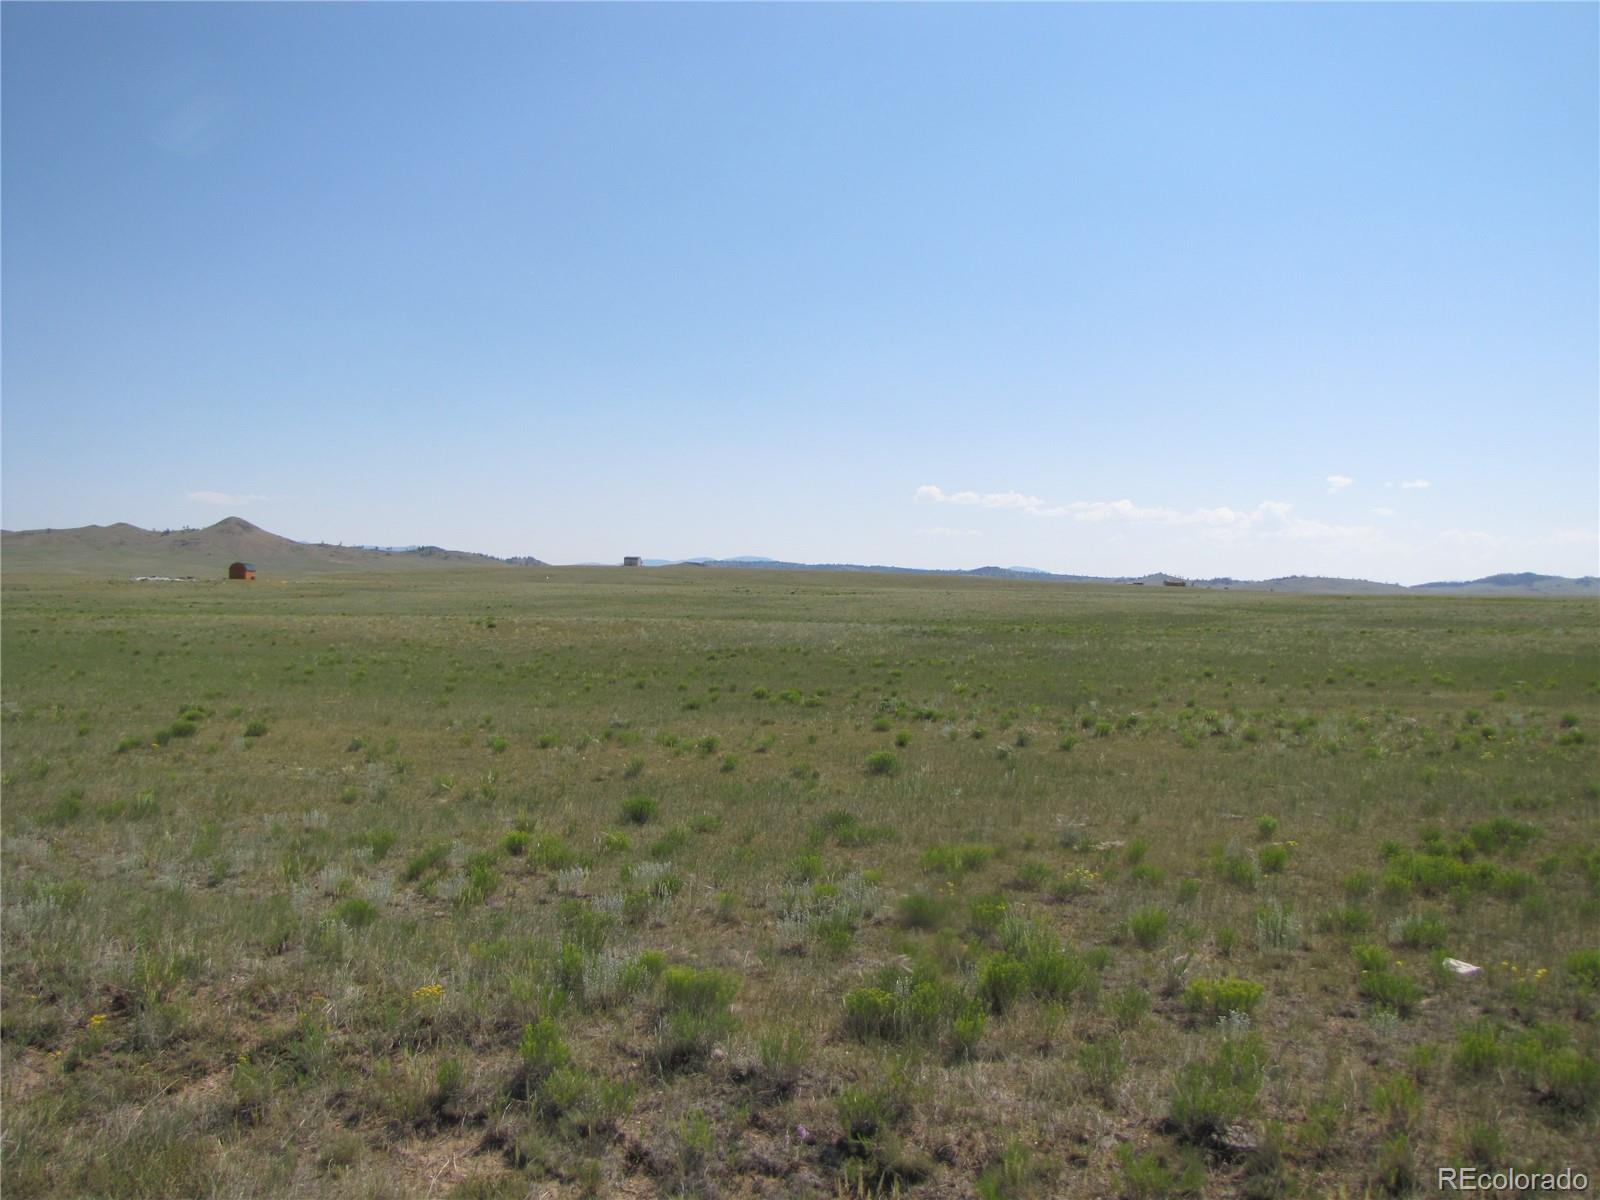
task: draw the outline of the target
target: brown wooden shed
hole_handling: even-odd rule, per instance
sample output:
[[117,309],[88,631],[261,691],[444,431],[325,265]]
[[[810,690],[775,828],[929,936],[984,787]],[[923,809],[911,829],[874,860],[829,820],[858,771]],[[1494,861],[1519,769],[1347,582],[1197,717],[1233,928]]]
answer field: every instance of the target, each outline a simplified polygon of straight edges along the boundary
[[253,564],[242,562],[232,562],[228,569],[228,580],[254,580],[256,576],[256,569]]

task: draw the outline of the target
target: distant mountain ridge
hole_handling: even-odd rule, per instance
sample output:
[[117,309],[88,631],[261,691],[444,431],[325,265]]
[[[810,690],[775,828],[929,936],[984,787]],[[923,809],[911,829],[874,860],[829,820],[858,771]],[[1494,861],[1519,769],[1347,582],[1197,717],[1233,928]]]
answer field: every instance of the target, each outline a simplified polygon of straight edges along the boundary
[[1262,580],[1241,580],[1228,577],[1189,579],[1161,572],[1140,576],[1107,577],[1057,573],[1022,567],[985,566],[971,569],[934,569],[862,564],[804,563],[745,556],[727,559],[645,560],[651,566],[693,565],[713,568],[871,572],[876,573],[951,575],[1048,582],[1163,586],[1169,580],[1195,588],[1337,595],[1397,594],[1415,592],[1488,596],[1600,597],[1600,576],[1586,576],[1574,578],[1527,573],[1501,574],[1463,582],[1433,582],[1409,586],[1364,580],[1329,577],[1288,576]]
[[[298,542],[269,532],[240,517],[227,517],[204,529],[147,530],[125,523],[64,529],[0,531],[0,560],[6,569],[58,571],[75,574],[144,574],[166,576],[219,576],[232,561],[248,561],[266,573],[321,573],[428,565],[465,565],[508,566],[512,563],[487,555],[426,546],[391,549]],[[513,565],[545,565],[536,559],[523,558]]]
[[[249,561],[266,573],[322,573],[432,566],[480,566],[505,569],[552,565],[532,556],[499,557],[426,545],[383,547],[298,542],[269,532],[241,518],[229,516],[204,529],[149,531],[127,523],[66,529],[0,531],[0,561],[6,569],[52,571],[76,574],[219,577],[231,561]],[[1334,577],[1289,576],[1256,581],[1220,577],[1182,580],[1187,587],[1289,593],[1354,595],[1415,593],[1477,596],[1600,597],[1600,576],[1571,578],[1524,572],[1495,574],[1474,580],[1429,582],[1412,586]],[[1107,577],[1056,573],[1025,567],[986,566],[969,569],[935,569],[862,564],[789,562],[754,555],[723,559],[644,560],[646,567],[695,567],[743,570],[824,571],[957,576],[1043,582],[1162,586],[1181,577],[1158,572],[1143,576]]]

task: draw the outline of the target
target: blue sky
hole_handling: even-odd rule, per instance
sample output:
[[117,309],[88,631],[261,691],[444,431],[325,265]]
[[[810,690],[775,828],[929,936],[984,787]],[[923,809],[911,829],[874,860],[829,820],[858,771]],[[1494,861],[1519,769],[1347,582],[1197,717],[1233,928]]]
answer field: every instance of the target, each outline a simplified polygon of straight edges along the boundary
[[233,513],[300,540],[435,544],[560,561],[737,554],[930,566],[1025,565],[1080,573],[1341,574],[1410,582],[1507,570],[1600,572],[1600,121],[1600,10],[1593,5],[1085,6],[7,5],[3,19],[3,520],[8,529],[113,522],[199,526]]

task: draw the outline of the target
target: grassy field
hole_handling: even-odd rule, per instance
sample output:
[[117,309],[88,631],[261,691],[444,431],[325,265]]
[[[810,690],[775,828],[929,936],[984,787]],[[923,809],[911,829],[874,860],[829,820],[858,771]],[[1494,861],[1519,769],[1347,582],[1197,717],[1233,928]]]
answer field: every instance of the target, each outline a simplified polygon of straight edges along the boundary
[[[160,585],[7,575],[4,594],[4,806],[3,1183],[6,1196],[1331,1196],[1432,1194],[1438,1166],[1600,1171],[1600,622],[1593,602],[1282,596],[913,577],[692,570],[434,570],[415,575]],[[1483,966],[1471,979],[1445,969],[1447,956]]]

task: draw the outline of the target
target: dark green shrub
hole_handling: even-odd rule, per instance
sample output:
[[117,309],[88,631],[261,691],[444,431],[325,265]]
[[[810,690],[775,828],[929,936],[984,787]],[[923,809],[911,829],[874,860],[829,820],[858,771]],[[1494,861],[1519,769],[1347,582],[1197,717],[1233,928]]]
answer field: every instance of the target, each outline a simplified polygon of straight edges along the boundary
[[1245,852],[1227,852],[1216,855],[1213,859],[1213,868],[1225,881],[1242,890],[1254,890],[1258,883],[1258,872],[1256,862]]
[[540,834],[534,836],[526,846],[527,857],[530,863],[547,870],[562,870],[574,865],[578,858],[561,838],[554,835]]
[[897,904],[898,921],[904,928],[931,930],[943,925],[948,919],[952,905],[947,899],[918,890],[903,896]]
[[570,1053],[553,1020],[546,1017],[524,1026],[519,1048],[524,1083],[535,1087],[552,1073],[567,1066],[570,1061]]
[[986,934],[993,934],[1006,919],[1010,911],[1010,904],[1003,895],[996,891],[973,897],[969,904],[969,919],[973,930]]
[[1358,992],[1364,998],[1372,1001],[1380,1008],[1389,1010],[1402,1017],[1411,1015],[1422,996],[1422,988],[1411,979],[1386,970],[1363,970],[1358,981]]
[[896,835],[889,827],[863,824],[853,813],[843,809],[834,809],[825,814],[816,825],[816,836],[820,838],[830,838],[841,846],[860,846],[891,839]]
[[1375,1165],[1375,1181],[1389,1194],[1397,1196],[1409,1195],[1414,1191],[1420,1179],[1409,1137],[1405,1131],[1392,1133],[1380,1146]]
[[1508,1055],[1511,1064],[1539,1101],[1558,1111],[1582,1116],[1600,1103],[1600,1062],[1570,1045],[1570,1034],[1560,1026],[1550,1023],[1542,1023],[1516,1034],[1509,1040]]
[[1180,1139],[1191,1144],[1201,1144],[1219,1139],[1229,1126],[1253,1115],[1264,1069],[1265,1053],[1260,1037],[1253,1034],[1242,1038],[1230,1038],[1223,1041],[1212,1056],[1190,1062],[1180,1070],[1170,1101],[1168,1125]]
[[1448,934],[1443,922],[1437,917],[1432,915],[1419,915],[1408,918],[1401,923],[1398,932],[1397,941],[1404,946],[1416,949],[1428,949],[1440,947],[1445,944]]
[[1372,925],[1372,918],[1365,910],[1356,905],[1347,905],[1327,911],[1319,922],[1320,927],[1328,932],[1345,935],[1354,935],[1370,932]]
[[1136,984],[1129,984],[1109,999],[1108,1008],[1118,1028],[1124,1030],[1136,1028],[1149,1010],[1150,998],[1147,992]]
[[888,1129],[906,1115],[908,1107],[903,1097],[892,1087],[868,1089],[852,1085],[843,1089],[835,1100],[835,1108],[847,1143],[863,1143]]
[[1028,982],[1028,972],[1025,964],[1003,953],[991,957],[983,962],[979,969],[977,987],[980,998],[997,1014],[1004,1014],[1026,990]]
[[644,793],[636,793],[629,796],[623,803],[621,813],[624,822],[643,825],[658,815],[659,806],[656,800]]
[[1366,944],[1351,947],[1352,955],[1356,961],[1359,969],[1363,972],[1386,970],[1390,963],[1390,955],[1383,947]]
[[1372,891],[1375,881],[1371,873],[1366,871],[1355,871],[1344,876],[1341,881],[1341,887],[1348,899],[1355,901],[1365,897]]
[[1045,1175],[1044,1169],[1024,1143],[1013,1139],[995,1162],[984,1169],[975,1182],[975,1189],[978,1200],[1023,1200],[1036,1194],[1036,1187]]
[[[954,987],[939,980],[926,965],[920,965],[909,974],[893,966],[884,967],[871,985],[852,989],[845,998],[846,1029],[859,1038],[877,1037],[892,1041],[937,1040],[954,1021],[975,1007],[975,1003]],[[972,1040],[981,1032],[981,1021]]]
[[494,866],[494,857],[489,854],[476,854],[469,858],[464,868],[467,881],[456,899],[457,906],[468,907],[483,902],[498,889],[499,876]]
[[884,989],[873,987],[857,987],[844,996],[845,1024],[847,1032],[859,1038],[874,1037],[892,1037],[895,1031],[895,997]]
[[1082,958],[1056,945],[1038,944],[1028,948],[1022,960],[1026,970],[1029,990],[1040,999],[1057,1002],[1066,1001],[1089,981],[1089,964]]
[[1046,863],[1035,859],[1031,859],[1019,864],[1010,885],[1020,890],[1033,891],[1042,889],[1049,883],[1052,873],[1050,866]]
[[798,855],[790,864],[785,874],[788,880],[805,883],[819,879],[823,874],[823,867],[820,855],[813,853]]
[[1234,1011],[1249,1016],[1258,1005],[1264,992],[1262,985],[1235,977],[1197,979],[1190,982],[1184,993],[1185,1004],[1191,1011],[1203,1012],[1212,1017],[1219,1017]]
[[895,774],[899,768],[899,762],[896,756],[888,751],[879,751],[868,755],[866,761],[866,770],[869,775],[886,776]]
[[686,966],[668,966],[661,973],[658,981],[663,1003],[668,1011],[713,1015],[725,1014],[738,988],[738,980],[732,975],[712,969],[701,970]]
[[441,870],[448,860],[451,850],[451,843],[440,841],[432,844],[414,857],[407,865],[402,874],[402,878],[407,882],[415,882],[430,871]]
[[397,839],[397,835],[389,828],[378,828],[367,833],[362,841],[368,850],[373,862],[381,861],[392,847]]
[[335,916],[342,923],[351,928],[360,928],[372,923],[378,915],[378,911],[374,905],[364,899],[350,898],[341,902],[335,909]]
[[1169,918],[1165,909],[1158,907],[1149,907],[1135,912],[1129,921],[1129,927],[1136,944],[1147,950],[1154,949],[1166,936]]
[[981,1005],[974,1002],[961,1006],[955,1013],[951,1022],[952,1047],[956,1058],[969,1058],[981,1040],[986,1024],[986,1015]]
[[613,1136],[617,1125],[631,1110],[634,1092],[632,1085],[626,1082],[599,1078],[575,1067],[566,1066],[554,1070],[539,1087],[536,1108],[542,1118],[553,1123],[561,1134],[571,1141],[588,1142],[603,1136]]
[[1576,985],[1591,991],[1600,990],[1600,949],[1575,951],[1565,958],[1564,968],[1567,975]]
[[925,851],[920,860],[922,869],[928,872],[954,876],[970,873],[979,869],[986,864],[993,852],[988,846],[976,844],[936,845]]
[[1199,1196],[1202,1192],[1206,1177],[1204,1159],[1195,1150],[1160,1147],[1137,1153],[1132,1146],[1121,1146],[1116,1154],[1122,1170],[1126,1194],[1134,1200],[1165,1200],[1169,1197]]
[[1078,1064],[1089,1091],[1108,1102],[1112,1099],[1115,1086],[1127,1066],[1121,1038],[1108,1036],[1096,1041],[1084,1043],[1078,1050]]
[[1503,817],[1499,817],[1489,821],[1476,824],[1469,828],[1468,836],[1474,846],[1482,853],[1495,853],[1508,849],[1516,850],[1525,847],[1539,836],[1539,830],[1535,826]]
[[1480,1020],[1459,1034],[1453,1062],[1457,1071],[1464,1075],[1478,1076],[1490,1073],[1498,1067],[1503,1057],[1499,1030],[1490,1021]]

